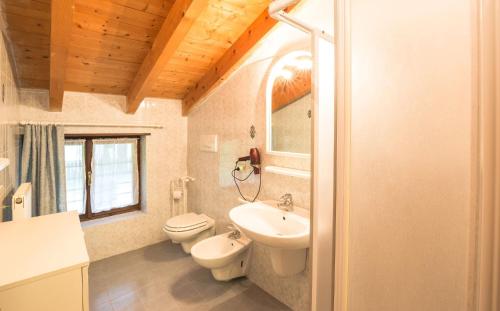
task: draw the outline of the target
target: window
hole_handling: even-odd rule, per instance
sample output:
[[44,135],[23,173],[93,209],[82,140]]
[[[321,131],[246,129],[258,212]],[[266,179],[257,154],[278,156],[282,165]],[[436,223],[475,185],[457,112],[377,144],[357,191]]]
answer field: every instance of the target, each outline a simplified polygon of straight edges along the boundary
[[85,178],[86,174],[85,165],[85,140],[65,140],[65,155],[66,177],[66,188],[67,210],[75,210],[79,212],[79,214],[85,214],[86,210],[85,206],[86,202],[86,191]]
[[81,221],[104,217],[136,210],[140,210],[140,144],[138,136],[83,136],[67,135],[65,141],[65,156],[67,199],[67,209],[79,211]]

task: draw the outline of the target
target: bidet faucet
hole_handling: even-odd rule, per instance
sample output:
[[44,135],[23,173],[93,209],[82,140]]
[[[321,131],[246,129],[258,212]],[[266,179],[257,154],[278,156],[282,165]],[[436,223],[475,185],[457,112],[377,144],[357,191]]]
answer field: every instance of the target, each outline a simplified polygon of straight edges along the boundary
[[226,227],[231,230],[230,235],[229,233],[228,238],[235,240],[239,239],[241,237],[241,233],[237,227],[235,225],[231,224]]
[[278,208],[282,210],[289,211],[293,211],[293,206],[294,206],[292,194],[288,193],[287,193],[282,196],[281,197],[277,205]]

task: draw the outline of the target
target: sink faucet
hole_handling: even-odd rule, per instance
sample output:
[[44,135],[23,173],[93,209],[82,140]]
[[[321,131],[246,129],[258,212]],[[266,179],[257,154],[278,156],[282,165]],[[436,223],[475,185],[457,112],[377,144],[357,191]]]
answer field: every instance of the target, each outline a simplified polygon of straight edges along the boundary
[[293,211],[293,206],[294,206],[292,194],[288,193],[287,193],[282,196],[281,197],[277,206],[279,209],[287,211]]
[[235,225],[231,224],[230,225],[226,227],[231,230],[231,231],[228,236],[229,239],[237,240],[238,239],[241,237],[241,233],[237,227]]

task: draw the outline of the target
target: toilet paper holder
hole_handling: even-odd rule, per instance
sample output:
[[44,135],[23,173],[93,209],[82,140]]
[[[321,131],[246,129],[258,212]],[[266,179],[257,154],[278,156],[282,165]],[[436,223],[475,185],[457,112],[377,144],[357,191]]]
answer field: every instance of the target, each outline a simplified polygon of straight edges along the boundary
[[170,202],[171,214],[173,216],[187,213],[187,183],[196,180],[192,177],[188,176],[183,176],[172,180],[170,184],[170,194],[171,198]]

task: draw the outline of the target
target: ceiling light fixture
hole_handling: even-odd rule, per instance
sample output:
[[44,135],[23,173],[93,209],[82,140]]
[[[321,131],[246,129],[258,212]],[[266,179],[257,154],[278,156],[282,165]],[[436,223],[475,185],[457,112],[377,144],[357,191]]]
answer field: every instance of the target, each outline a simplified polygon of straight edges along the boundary
[[280,76],[285,79],[288,80],[290,80],[293,76],[293,72],[287,69],[281,69],[280,74],[279,72],[279,76]]

